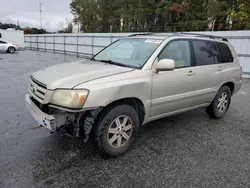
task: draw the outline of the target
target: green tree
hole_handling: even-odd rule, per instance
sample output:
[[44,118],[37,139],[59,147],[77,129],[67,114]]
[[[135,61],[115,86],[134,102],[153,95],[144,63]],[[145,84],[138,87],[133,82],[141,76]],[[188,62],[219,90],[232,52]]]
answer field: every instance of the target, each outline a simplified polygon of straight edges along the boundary
[[6,29],[13,28],[17,30],[21,29],[18,25],[9,23],[1,23],[0,21],[0,29]]
[[95,32],[99,31],[98,20],[100,20],[100,18],[98,14],[97,15],[98,9],[98,1],[90,0],[72,0],[72,2],[70,5],[71,11],[72,13],[75,17],[75,22],[80,22],[82,26],[81,27],[81,31],[86,32]]
[[28,27],[26,28],[24,28],[24,34],[32,34],[32,29]]
[[250,3],[248,1],[240,0],[235,0],[234,2],[234,6],[232,10],[232,29],[235,30],[240,30],[245,29],[247,25],[249,20],[250,10]]
[[230,7],[227,0],[209,0],[207,5],[208,11],[208,17],[212,22],[212,23],[211,27],[215,30],[225,30],[229,29]]
[[180,31],[193,31],[195,30],[200,31],[213,29],[215,30],[240,29],[245,28],[248,22],[249,24],[250,22],[248,18],[250,14],[250,1],[238,0],[72,0],[70,7],[75,18],[74,21],[82,25],[81,31],[86,32],[143,32],[148,31],[157,32]]

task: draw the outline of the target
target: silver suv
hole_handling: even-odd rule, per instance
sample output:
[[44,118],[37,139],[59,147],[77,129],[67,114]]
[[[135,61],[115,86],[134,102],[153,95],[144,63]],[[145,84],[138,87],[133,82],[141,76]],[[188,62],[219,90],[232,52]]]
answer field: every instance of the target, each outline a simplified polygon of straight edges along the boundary
[[62,64],[46,68],[35,73],[30,77],[29,92],[26,96],[26,105],[33,118],[41,125],[53,132],[59,131],[77,137],[82,137],[87,141],[90,136],[101,153],[108,156],[115,157],[125,153],[134,143],[139,127],[151,121],[199,108],[205,107],[207,114],[213,118],[219,119],[223,117],[229,108],[232,95],[239,91],[242,85],[242,72],[237,55],[232,45],[224,38],[191,34],[139,34],[118,40],[101,51],[91,59]]

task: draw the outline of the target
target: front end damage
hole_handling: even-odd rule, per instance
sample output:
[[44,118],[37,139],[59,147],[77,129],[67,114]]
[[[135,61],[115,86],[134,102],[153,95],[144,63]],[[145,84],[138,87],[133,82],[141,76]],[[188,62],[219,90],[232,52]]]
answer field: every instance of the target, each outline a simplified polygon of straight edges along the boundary
[[41,126],[46,128],[52,133],[58,132],[62,135],[79,138],[79,137],[83,137],[85,142],[88,140],[90,134],[96,118],[101,109],[99,109],[83,112],[68,112],[54,108],[52,108],[46,105],[41,104],[33,98],[28,94],[25,96],[26,106],[26,107],[32,116]]

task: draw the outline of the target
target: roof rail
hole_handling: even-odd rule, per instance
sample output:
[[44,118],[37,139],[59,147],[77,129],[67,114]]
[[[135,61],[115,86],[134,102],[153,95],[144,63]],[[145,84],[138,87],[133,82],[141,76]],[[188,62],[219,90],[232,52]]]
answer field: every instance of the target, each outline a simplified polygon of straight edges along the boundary
[[144,33],[138,33],[129,35],[128,37],[138,36],[143,35],[149,35],[153,33],[149,32],[146,32]]
[[201,34],[197,33],[185,32],[181,32],[181,34],[182,34],[186,35],[184,34],[189,35],[194,35],[198,37],[205,37],[213,39],[222,39],[222,41],[228,42],[228,39],[224,37],[222,37],[211,35]]

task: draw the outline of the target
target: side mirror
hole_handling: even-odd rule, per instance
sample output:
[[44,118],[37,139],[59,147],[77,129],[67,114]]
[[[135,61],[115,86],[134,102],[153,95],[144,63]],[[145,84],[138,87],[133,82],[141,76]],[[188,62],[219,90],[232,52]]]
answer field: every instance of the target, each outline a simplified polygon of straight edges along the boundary
[[157,73],[163,71],[171,71],[175,69],[175,61],[172,59],[164,59],[160,60],[157,64],[156,62],[155,69],[155,70]]

